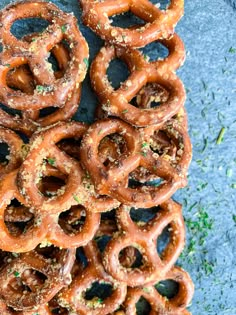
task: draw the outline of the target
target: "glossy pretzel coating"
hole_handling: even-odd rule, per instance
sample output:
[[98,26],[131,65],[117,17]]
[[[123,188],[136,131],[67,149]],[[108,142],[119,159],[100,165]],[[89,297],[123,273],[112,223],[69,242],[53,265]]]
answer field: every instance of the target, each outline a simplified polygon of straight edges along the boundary
[[[133,125],[142,127],[154,124],[159,126],[176,114],[184,104],[186,97],[184,87],[181,81],[174,72],[183,62],[185,57],[185,52],[183,43],[176,33],[170,39],[159,41],[169,49],[169,54],[166,58],[151,62],[148,62],[142,54],[142,53],[136,50],[107,45],[101,49],[91,65],[90,72],[91,81],[93,88],[98,96],[101,105],[99,105],[103,111],[108,115],[113,116],[117,116]],[[124,61],[129,68],[130,74],[126,81],[122,83],[118,89],[114,90],[107,76],[107,70],[110,62],[117,57]],[[130,103],[132,99],[136,97],[144,87],[149,84],[156,85],[156,96],[154,100],[161,103],[158,107],[151,108],[142,104],[143,100],[140,101],[137,108]],[[159,87],[167,91],[167,97],[161,98]]]
[[[57,147],[57,143],[62,140],[74,138],[79,140],[87,129],[85,124],[77,122],[61,122],[35,134],[31,141],[31,146],[28,154],[20,169],[18,176],[19,185],[23,195],[29,204],[40,211],[49,214],[58,214],[69,209],[78,204],[90,209],[93,212],[100,212],[107,211],[118,205],[117,201],[105,196],[100,197],[93,193],[93,187],[88,177],[81,167],[79,161],[73,158]],[[48,163],[52,165],[57,171],[65,177],[65,184],[55,195],[48,197],[41,193],[38,186],[43,175],[43,171]]]
[[[33,131],[40,127],[44,127],[56,123],[57,121],[61,121],[69,119],[74,115],[78,108],[80,100],[81,94],[81,87],[75,89],[72,94],[72,95],[62,108],[57,109],[54,113],[47,115],[43,117],[40,117],[40,112],[35,110],[23,111],[22,114],[22,118],[7,114],[7,113],[0,109],[0,124],[4,126],[9,127],[15,130],[19,130],[28,135],[31,135]],[[23,65],[11,71],[9,71],[6,80],[9,87],[17,89],[23,92],[28,94],[33,95],[34,91],[35,85],[34,77],[27,67]],[[56,79],[62,78],[67,68],[69,61],[69,53],[67,48],[61,43],[54,46],[51,52],[57,61],[59,70],[54,73]],[[32,40],[34,36],[38,36],[38,34],[34,34],[29,36],[25,37],[28,42]]]
[[[25,200],[20,193],[16,185],[17,169],[7,175],[1,180],[0,187],[0,249],[7,251],[20,252],[24,252],[29,251],[33,249],[45,238],[47,231],[46,227],[48,223],[47,218],[42,216],[40,212],[35,212],[34,210],[29,208]],[[22,230],[16,228],[18,227],[13,224],[19,222],[25,223],[25,228]],[[15,199],[21,204],[21,206],[15,207],[14,205],[10,205],[11,201]]]
[[[185,232],[183,218],[181,212],[181,206],[170,199],[168,202],[164,203],[160,206],[160,209],[152,220],[145,224],[138,225],[130,218],[130,207],[123,205],[119,207],[116,214],[118,227],[120,231],[109,241],[104,251],[103,262],[104,266],[108,273],[118,280],[123,281],[130,286],[138,286],[146,284],[152,284],[162,279],[174,264],[183,248],[185,240]],[[138,249],[142,255],[142,265],[138,268],[126,268],[122,266],[119,260],[119,255],[122,250],[130,246],[132,246]],[[158,237],[162,234],[163,229],[170,225],[170,241],[160,255],[158,253],[156,247]]]
[[[82,139],[81,152],[81,162],[88,171],[94,183],[96,191],[100,194],[108,195],[122,203],[138,207],[149,208],[164,202],[170,198],[177,189],[186,186],[186,176],[173,167],[170,162],[161,157],[157,157],[155,153],[150,150],[146,153],[146,147],[142,148],[142,138],[140,132],[126,123],[116,119],[105,119],[92,124]],[[98,150],[102,139],[113,134],[118,134],[123,137],[126,143],[126,148],[119,158],[114,160],[112,164],[105,166],[99,158]],[[156,178],[163,181],[158,185],[147,185],[145,183],[138,187],[127,186],[129,174],[139,167],[143,167]]]
[[177,294],[174,298],[168,299],[163,296],[158,292],[154,286],[149,286],[133,288],[128,288],[127,296],[122,308],[125,311],[120,311],[120,314],[117,311],[116,315],[132,315],[136,315],[136,304],[142,296],[145,300],[149,302],[151,308],[150,315],[190,315],[186,308],[189,304],[192,298],[194,289],[192,281],[188,274],[185,271],[178,267],[173,267],[162,280],[173,280],[179,284],[179,289]]
[[[103,1],[91,0],[81,0],[80,2],[82,6],[83,12],[82,18],[84,23],[105,40],[113,44],[127,47],[142,47],[160,38],[167,38],[172,34],[177,23],[183,14],[184,8],[184,0],[171,0],[169,5],[166,10],[163,11],[159,9],[157,5],[152,4],[151,1],[145,0],[107,0]],[[112,21],[110,17],[127,12],[130,11],[145,22],[144,24],[130,28],[121,28],[112,26]]]
[[[77,26],[77,22],[73,14],[65,13],[58,9],[54,4],[39,0],[25,0],[27,1],[11,4],[1,11],[1,17],[0,21],[2,26],[0,30],[0,35],[4,49],[0,56],[1,63],[0,68],[0,99],[6,106],[21,110],[36,110],[51,106],[58,107],[63,107],[72,96],[74,88],[79,86],[79,83],[83,81],[87,70],[86,62],[83,61],[88,59],[88,47],[85,40],[79,31]],[[8,72],[12,69],[23,65],[29,65],[37,83],[36,89],[32,95],[13,90],[7,86],[6,79]],[[36,18],[38,17],[47,20],[50,24],[43,33],[35,37],[30,43],[25,40],[17,39],[11,32],[11,27],[14,22],[20,19],[27,18]],[[70,60],[66,70],[62,78],[56,79],[50,63],[47,61],[49,51],[63,40],[66,40],[70,47]]]
[[[91,242],[83,248],[88,262],[87,266],[82,273],[79,273],[73,280],[71,284],[68,288],[63,289],[59,294],[58,299],[59,304],[64,307],[68,308],[73,314],[73,310],[77,314],[85,315],[89,314],[94,315],[104,315],[109,314],[117,309],[124,300],[126,295],[126,284],[115,280],[108,274],[105,271],[102,265],[101,261],[100,254],[94,242]],[[102,301],[96,298],[92,300],[86,300],[84,295],[86,290],[90,288],[94,282],[107,283],[112,285],[113,287],[112,293],[109,297]]]
[[20,137],[13,131],[9,129],[0,126],[0,143],[4,143],[8,145],[9,153],[7,157],[7,163],[0,163],[0,178],[4,175],[19,167],[22,162],[23,158],[23,153],[22,148],[24,144]]
[[[55,249],[56,253],[54,254],[52,249],[47,249],[46,253],[51,250],[52,252],[49,258],[44,254],[44,250],[42,250],[27,252],[29,253],[22,254],[8,262],[8,264],[1,270],[0,275],[1,284],[0,289],[0,295],[6,305],[16,310],[33,310],[48,302],[54,296],[65,286],[71,282],[70,272],[75,259],[75,250],[59,250]],[[29,290],[25,289],[24,286],[28,286]],[[40,274],[44,274],[43,278]]]

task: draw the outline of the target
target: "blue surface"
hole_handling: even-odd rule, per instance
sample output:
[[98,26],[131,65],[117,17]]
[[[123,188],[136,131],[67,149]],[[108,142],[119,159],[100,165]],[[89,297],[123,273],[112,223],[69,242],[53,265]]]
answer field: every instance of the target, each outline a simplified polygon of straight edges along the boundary
[[[188,97],[186,105],[189,116],[189,130],[193,145],[193,159],[189,173],[189,186],[175,195],[175,199],[184,204],[184,214],[188,228],[188,239],[186,249],[179,262],[191,275],[195,283],[196,292],[190,310],[195,315],[215,314],[219,315],[236,314],[236,265],[235,261],[236,247],[236,209],[235,205],[236,187],[236,117],[235,113],[236,103],[236,0],[186,0],[185,11],[185,17],[181,20],[176,29],[186,45],[187,59],[184,65],[178,72],[186,87]],[[92,121],[96,98],[91,90],[88,79],[84,84],[82,102],[76,118],[80,120]],[[81,25],[81,30],[87,39],[90,47],[90,62],[103,42],[87,28]],[[64,11],[73,11],[80,21],[81,13],[76,0],[54,0]],[[217,144],[217,138],[222,127],[226,128],[222,143]],[[153,46],[149,45],[147,53],[153,56],[157,53],[155,43]],[[0,7],[14,1],[2,0]]]

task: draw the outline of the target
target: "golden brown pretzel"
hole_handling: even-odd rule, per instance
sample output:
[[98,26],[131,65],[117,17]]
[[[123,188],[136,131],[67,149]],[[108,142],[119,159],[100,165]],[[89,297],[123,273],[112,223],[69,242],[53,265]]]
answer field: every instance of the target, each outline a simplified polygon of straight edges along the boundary
[[30,311],[16,311],[12,308],[7,306],[1,299],[0,301],[0,310],[1,314],[8,315],[43,315],[52,315],[52,314],[49,309],[47,305],[44,305],[37,309]]
[[[184,9],[184,0],[171,0],[170,4],[166,10],[162,11],[158,7],[147,0],[107,0],[103,1],[89,0],[80,0],[83,11],[82,19],[84,23],[105,40],[113,44],[116,44],[124,46],[137,47],[142,47],[155,40],[161,38],[168,38],[173,32],[178,20],[182,17]],[[112,26],[110,17],[127,12],[130,11],[144,21],[146,23],[132,28],[121,28]]]
[[[161,205],[160,209],[152,220],[145,224],[138,225],[134,222],[132,220],[129,213],[130,207],[123,205],[118,208],[117,213],[117,221],[119,228],[119,234],[116,234],[108,243],[104,251],[103,258],[103,264],[108,273],[118,280],[123,281],[130,286],[138,286],[146,284],[152,284],[158,281],[170,270],[179,256],[183,248],[185,240],[185,232],[183,219],[181,211],[181,206],[173,201],[169,200]],[[121,265],[119,259],[119,255],[122,250],[130,246],[132,246],[138,249],[142,255],[142,264],[139,268],[128,269]],[[156,247],[158,238],[167,226],[170,226],[170,240],[165,248],[159,256]]]
[[8,162],[6,163],[0,163],[0,178],[4,175],[19,167],[22,162],[23,158],[23,153],[22,148],[24,143],[23,142],[19,136],[13,131],[9,129],[0,126],[0,143],[6,143],[8,146],[9,150],[9,154],[7,157]]
[[[83,137],[81,148],[81,162],[88,171],[94,183],[96,191],[100,194],[106,194],[118,200],[119,202],[137,207],[141,207],[148,208],[164,202],[171,197],[176,190],[186,185],[186,177],[167,161],[163,157],[158,157],[149,149],[142,147],[142,139],[141,135],[142,129],[139,131],[124,122],[117,119],[107,119],[98,121],[92,125],[90,127]],[[99,158],[98,149],[102,139],[116,132],[125,139],[126,144],[126,148],[119,158],[107,166],[103,164]],[[143,167],[156,178],[162,180],[159,185],[148,184],[144,183],[137,187],[128,187],[128,175],[139,167]]]
[[[85,315],[89,314],[94,315],[105,315],[115,311],[124,300],[126,295],[126,287],[125,283],[119,282],[113,279],[110,275],[106,273],[102,265],[101,261],[100,254],[94,242],[91,242],[83,248],[87,259],[88,260],[88,264],[84,271],[76,276],[69,287],[64,289],[59,293],[58,298],[58,302],[61,306],[66,307],[69,311]],[[85,297],[85,291],[91,287],[94,282],[104,283],[108,283],[112,285],[113,289],[111,295],[107,298],[105,300],[101,300],[97,298],[88,301]],[[76,299],[74,298],[76,295]]]
[[[184,104],[186,96],[183,84],[174,72],[182,63],[185,57],[184,45],[176,33],[170,39],[161,41],[169,50],[169,54],[166,58],[152,62],[148,62],[139,50],[134,50],[107,45],[101,49],[91,65],[90,72],[91,81],[93,88],[98,96],[100,103],[98,112],[101,117],[101,109],[111,116],[117,116],[133,125],[142,127],[154,124],[159,126],[176,114]],[[111,84],[108,80],[107,74],[107,70],[110,63],[116,57],[122,59],[128,66],[130,74],[126,81],[122,83],[118,89],[114,90]],[[156,86],[156,93],[160,98],[160,87],[168,92],[168,97],[159,99],[160,105],[156,107],[144,106],[139,102],[139,106],[135,107],[130,103],[132,99],[136,97],[147,84],[152,84],[154,90]]]
[[[73,158],[57,147],[57,143],[63,140],[70,138],[80,139],[87,129],[85,124],[77,122],[61,122],[35,134],[31,141],[31,148],[25,160],[20,169],[18,178],[22,194],[30,205],[42,212],[49,214],[57,214],[69,209],[75,205],[81,205],[93,212],[100,212],[107,211],[118,205],[118,201],[105,196],[97,196],[93,190],[93,186],[88,175],[81,169],[80,162]],[[50,164],[66,177],[65,185],[58,191],[57,195],[50,197],[42,195],[38,186],[42,176],[42,172],[46,163]],[[32,170],[32,163],[35,164]]]
[[[11,127],[16,130],[18,129],[22,131],[22,125],[27,128],[27,132],[23,131],[23,132],[27,134],[31,134],[35,129],[49,125],[60,121],[70,119],[74,115],[78,108],[80,100],[81,94],[81,88],[80,86],[73,91],[72,96],[65,104],[62,108],[57,109],[54,113],[47,115],[43,117],[40,117],[40,112],[35,110],[34,111],[30,110],[22,112],[22,119],[18,118],[18,123],[15,127],[14,123]],[[25,93],[33,95],[35,86],[35,81],[33,76],[29,69],[24,65],[13,70],[8,72],[6,80],[8,86],[18,89]],[[59,70],[54,73],[56,79],[62,78],[67,68],[70,58],[68,50],[61,42],[53,48],[51,52],[57,60],[58,64]],[[23,37],[29,43],[34,37],[39,35],[37,34],[31,34],[33,35]],[[0,124],[5,125],[6,123],[4,119],[0,119]],[[16,117],[12,116],[12,124]]]
[[[16,310],[32,310],[48,302],[54,296],[55,296],[60,289],[69,284],[71,280],[70,272],[75,259],[75,250],[65,250],[51,249],[50,248],[46,250],[46,257],[43,249],[22,254],[12,260],[1,270],[0,275],[1,284],[0,289],[0,295],[7,305]],[[48,253],[48,250],[50,254],[47,258]]]
[[[58,9],[54,4],[39,0],[25,0],[27,1],[11,4],[1,11],[1,24],[0,35],[4,49],[0,57],[1,62],[0,69],[0,99],[6,106],[21,110],[35,110],[44,108],[50,106],[63,107],[65,103],[72,95],[73,89],[84,79],[87,69],[88,47],[85,40],[79,31],[77,26],[77,22],[73,14],[65,13]],[[29,95],[20,91],[15,91],[9,88],[6,83],[6,77],[9,70],[26,64],[28,64],[37,82],[37,85],[33,95]],[[29,43],[23,40],[18,40],[11,32],[11,26],[17,20],[25,18],[36,18],[39,17],[47,20],[50,24],[43,33],[36,37]],[[48,54],[52,48],[63,40],[65,40],[69,43],[70,49],[70,60],[67,68],[62,78],[56,79],[52,70],[51,65],[47,60]]]
[[[47,231],[45,227],[48,223],[47,217],[43,217],[40,213],[34,210],[29,208],[26,202],[20,193],[17,187],[16,182],[16,178],[18,170],[15,170],[10,173],[4,177],[1,181],[0,186],[0,248],[6,251],[20,252],[24,252],[29,251],[33,249],[45,238]],[[22,230],[14,226],[14,223],[21,222],[25,222],[30,224],[26,224],[24,229]],[[21,207],[9,206],[12,200],[16,199],[21,205]],[[23,207],[26,206],[29,210],[29,212]],[[22,210],[27,212],[22,212]],[[18,212],[21,211],[21,214]],[[32,218],[30,214],[33,216]]]
[[[193,284],[189,276],[185,271],[178,267],[173,267],[170,271],[162,280],[170,279],[176,281],[179,285],[179,290],[176,296],[172,299],[168,299],[163,296],[158,292],[154,286],[149,286],[133,288],[128,288],[127,296],[122,308],[125,311],[119,311],[124,315],[136,315],[136,304],[142,296],[147,301],[148,301],[151,308],[149,315],[190,315],[186,308],[189,304],[192,298],[194,289]],[[114,314],[118,315],[118,312]]]

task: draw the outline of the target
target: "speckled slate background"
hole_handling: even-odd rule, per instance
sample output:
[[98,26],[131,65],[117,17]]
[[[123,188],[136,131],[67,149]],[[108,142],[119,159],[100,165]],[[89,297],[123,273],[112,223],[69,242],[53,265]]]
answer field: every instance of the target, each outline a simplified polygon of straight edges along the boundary
[[[236,314],[236,201],[236,71],[236,0],[185,0],[185,15],[178,25],[176,30],[185,42],[187,54],[187,58],[183,67],[177,72],[185,84],[188,98],[186,104],[189,116],[189,130],[193,145],[193,159],[189,173],[189,186],[174,196],[176,200],[183,203],[188,237],[186,248],[178,262],[182,266],[190,273],[195,283],[195,294],[192,304],[189,308],[194,315],[213,314],[217,315]],[[87,80],[84,84],[82,101],[79,112],[75,117],[80,120],[92,121],[96,100]],[[88,40],[90,47],[90,61],[103,43],[90,30],[81,25],[81,30]],[[77,0],[53,0],[65,11],[73,11],[80,21],[81,14]],[[145,52],[153,58],[157,57],[159,53],[157,45],[153,44],[148,46]],[[226,128],[223,138],[217,145],[217,138],[222,128]],[[0,4],[1,8],[13,1],[2,0]],[[160,2],[164,5],[167,1],[153,1],[153,3]]]

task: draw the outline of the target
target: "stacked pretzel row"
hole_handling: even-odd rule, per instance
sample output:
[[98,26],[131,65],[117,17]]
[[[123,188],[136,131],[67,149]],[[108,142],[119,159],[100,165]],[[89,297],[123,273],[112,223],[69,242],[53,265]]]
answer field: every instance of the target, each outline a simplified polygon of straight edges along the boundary
[[[81,85],[87,71],[88,47],[77,26],[77,21],[72,14],[64,13],[51,3],[40,0],[29,0],[10,5],[1,11],[1,24],[0,32],[3,48],[0,58],[0,98],[3,105],[0,111],[0,139],[10,147],[7,159],[0,167],[0,261],[0,310],[3,315],[47,315],[100,314],[131,315],[136,313],[136,305],[143,297],[149,304],[151,314],[189,314],[186,308],[192,298],[193,285],[189,275],[175,264],[184,246],[185,232],[181,206],[170,198],[176,191],[187,184],[187,172],[191,157],[191,145],[187,130],[187,117],[184,109],[185,91],[182,83],[175,73],[184,60],[184,47],[179,37],[173,33],[175,25],[183,12],[183,1],[172,1],[167,11],[162,11],[148,1],[93,1],[81,0],[84,22],[107,41],[92,63],[90,73],[91,83],[99,99],[95,122],[91,125],[70,120],[77,110],[80,99]],[[45,31],[18,39],[11,33],[12,24],[20,18],[44,18],[49,24]],[[116,91],[107,78],[107,70],[111,61],[116,58],[121,59],[128,65],[130,76]],[[122,13],[129,10],[144,20],[146,24],[128,29],[120,29],[111,25],[109,16]],[[165,59],[149,62],[137,48],[156,40],[168,48],[169,54]],[[178,292],[170,300],[157,291],[157,285],[164,280],[172,280],[178,284]],[[90,293],[95,284],[106,285],[106,294],[100,298],[101,292]],[[168,228],[168,242],[161,246],[161,235]],[[51,54],[56,61],[58,68],[53,68],[48,58]],[[152,102],[161,103],[156,107],[152,107]],[[53,108],[53,113],[45,111]]]

